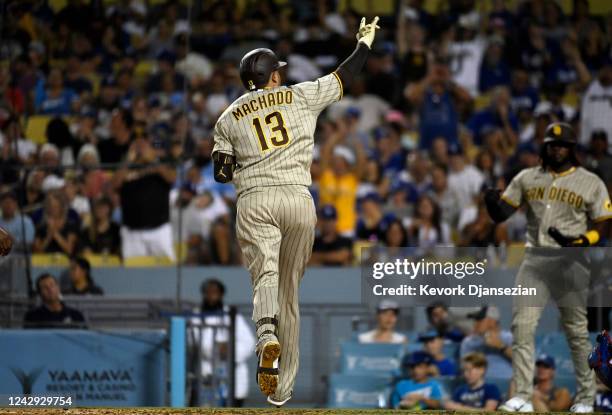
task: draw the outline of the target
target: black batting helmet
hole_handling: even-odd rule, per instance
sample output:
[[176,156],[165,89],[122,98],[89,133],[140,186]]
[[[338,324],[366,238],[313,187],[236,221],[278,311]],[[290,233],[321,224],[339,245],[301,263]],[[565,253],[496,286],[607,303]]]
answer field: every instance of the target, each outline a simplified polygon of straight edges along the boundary
[[542,167],[547,168],[551,162],[547,153],[547,148],[549,144],[556,143],[563,144],[570,147],[571,149],[569,156],[571,163],[575,166],[580,165],[574,149],[577,142],[577,138],[573,129],[568,123],[556,122],[549,125],[546,129],[543,144],[540,151],[540,155],[542,160]]
[[573,129],[569,124],[560,122],[555,122],[548,126],[545,132],[544,143],[557,142],[565,143],[569,145],[573,145],[577,143],[576,135]]
[[264,87],[267,83],[272,72],[286,65],[286,62],[280,61],[276,55],[272,50],[265,48],[258,48],[247,53],[241,60],[239,71],[242,82],[246,89],[250,91]]

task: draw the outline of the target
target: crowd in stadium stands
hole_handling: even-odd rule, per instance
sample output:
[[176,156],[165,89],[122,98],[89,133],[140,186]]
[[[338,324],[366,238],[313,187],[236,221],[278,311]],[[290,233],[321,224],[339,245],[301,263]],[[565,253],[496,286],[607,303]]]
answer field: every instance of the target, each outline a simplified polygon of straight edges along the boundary
[[[197,1],[189,8],[179,2],[118,1],[110,5],[100,1],[71,0],[58,11],[44,1],[5,1],[6,12],[0,73],[0,180],[3,187],[1,224],[16,236],[19,249],[48,253],[176,257],[176,245],[185,245],[187,264],[241,264],[234,231],[235,194],[233,187],[213,181],[211,155],[213,126],[220,113],[243,92],[236,65],[245,52],[259,46],[270,47],[289,63],[285,76],[288,83],[312,80],[334,69],[354,49],[354,34],[363,11],[339,7],[336,1]],[[480,194],[484,187],[504,187],[521,168],[537,165],[545,127],[554,119],[571,123],[579,133],[578,155],[581,162],[612,185],[612,118],[610,113],[612,98],[612,15],[591,15],[587,0],[574,0],[566,13],[555,0],[492,0],[486,8],[474,0],[441,1],[433,14],[423,0],[397,0],[391,13],[381,13],[382,28],[362,75],[318,121],[311,190],[321,214],[312,264],[347,265],[354,262],[354,244],[413,245],[429,248],[440,245],[479,246],[510,244],[524,240],[525,218],[521,212],[499,226],[489,220]],[[42,139],[27,135],[42,125]]]
[[[376,315],[376,325],[373,330],[361,333],[357,337],[358,343],[401,344],[409,346],[402,360],[400,372],[396,374],[391,395],[388,400],[391,407],[415,410],[429,409],[466,410],[495,410],[512,389],[511,383],[512,334],[498,327],[499,311],[494,305],[474,309],[460,308],[449,308],[441,303],[434,303],[426,310],[430,328],[415,339],[418,344],[411,344],[406,335],[395,330],[400,311],[399,305],[393,301],[383,300],[378,305]],[[572,403],[572,392],[565,386],[557,383],[555,357],[542,353],[535,358],[534,394],[532,398],[535,411],[567,411]],[[599,412],[610,412],[612,395],[606,387],[599,383],[594,407]],[[503,380],[503,388],[493,380]]]

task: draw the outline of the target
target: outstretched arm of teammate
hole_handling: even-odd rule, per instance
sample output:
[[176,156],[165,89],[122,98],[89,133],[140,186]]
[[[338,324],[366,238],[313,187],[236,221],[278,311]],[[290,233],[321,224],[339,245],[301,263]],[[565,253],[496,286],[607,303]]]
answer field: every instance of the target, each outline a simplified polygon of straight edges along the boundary
[[358,40],[357,46],[354,52],[344,61],[340,64],[338,68],[334,71],[340,79],[344,88],[351,84],[354,78],[362,69],[368,56],[375,37],[376,29],[381,29],[377,24],[379,19],[378,16],[373,19],[372,23],[368,24],[365,23],[365,18],[362,18],[359,30],[356,36]]
[[509,204],[508,202],[501,198],[501,190],[497,189],[487,189],[485,192],[485,196],[484,198],[487,210],[491,218],[497,223],[503,222],[511,216],[517,209],[516,207]]

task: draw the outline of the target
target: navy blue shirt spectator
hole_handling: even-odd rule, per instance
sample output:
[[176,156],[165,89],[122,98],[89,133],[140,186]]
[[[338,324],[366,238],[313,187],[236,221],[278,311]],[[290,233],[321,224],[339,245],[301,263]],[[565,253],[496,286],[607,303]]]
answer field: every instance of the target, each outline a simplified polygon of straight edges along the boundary
[[518,69],[514,71],[513,70],[511,88],[511,106],[514,112],[517,113],[524,110],[530,112],[534,110],[539,102],[539,93],[529,82],[529,74],[523,69]]
[[429,150],[434,139],[441,136],[445,138],[450,145],[453,144],[458,145],[458,124],[459,118],[453,102],[451,92],[445,91],[441,94],[436,94],[431,90],[427,90],[424,99],[420,114],[420,135],[419,148]]
[[457,366],[452,358],[447,357],[444,352],[444,345],[445,341],[443,336],[439,334],[436,330],[430,330],[420,335],[418,339],[424,346],[424,350],[432,356],[432,362],[436,369],[438,375],[443,376],[454,376],[458,374]]
[[419,130],[420,136],[418,148],[430,150],[432,143],[436,137],[443,137],[447,141],[449,146],[458,144],[459,105],[463,103],[469,104],[472,98],[468,92],[460,86],[452,82],[448,57],[440,55],[434,58],[433,64],[428,66],[428,73],[426,77],[417,83],[409,84],[404,92],[406,98],[418,111],[420,115]]
[[381,165],[384,176],[389,174],[394,175],[403,169],[405,164],[405,153],[401,145],[401,138],[397,132],[389,128],[379,127],[374,132],[374,137],[376,141],[376,147],[375,156]]
[[[499,129],[503,129],[509,126],[512,131],[516,134],[518,130],[518,120],[508,105],[501,99],[497,102],[492,102],[492,105],[474,114],[468,121],[467,126],[474,136],[474,142],[477,146],[483,144],[484,135],[489,131]],[[500,111],[500,106],[504,108]],[[500,95],[503,93],[500,91]]]
[[356,235],[358,239],[373,241],[384,241],[386,230],[391,221],[395,218],[393,214],[385,214],[382,209],[381,205],[382,201],[381,197],[376,193],[372,192],[363,197],[360,201],[360,205],[361,213],[357,223],[356,231]]
[[479,84],[479,89],[481,92],[485,92],[497,86],[509,86],[511,78],[510,75],[510,68],[503,55],[503,39],[495,38],[490,45],[486,52],[480,69]]
[[453,400],[467,406],[478,408],[483,408],[488,400],[494,400],[498,402],[501,400],[501,395],[498,387],[494,384],[483,383],[482,385],[472,388],[466,384],[460,386],[453,392]]
[[446,402],[444,406],[447,410],[466,411],[481,410],[494,411],[501,400],[501,395],[497,385],[486,383],[484,379],[487,368],[487,359],[485,355],[481,353],[472,353],[465,356],[462,360],[462,370],[465,383],[457,387],[453,392],[452,399]]

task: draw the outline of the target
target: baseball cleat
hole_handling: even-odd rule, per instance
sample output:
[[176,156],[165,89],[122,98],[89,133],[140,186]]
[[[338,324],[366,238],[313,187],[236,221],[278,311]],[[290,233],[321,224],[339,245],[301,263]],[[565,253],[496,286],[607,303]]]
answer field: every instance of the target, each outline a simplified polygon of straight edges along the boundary
[[500,406],[497,410],[504,412],[516,412],[525,413],[534,411],[532,403],[522,398],[518,397],[515,397],[510,399]]
[[267,401],[269,403],[272,405],[278,407],[276,408],[280,408],[285,404],[292,398],[292,394],[290,394],[286,399],[279,401],[278,401],[271,397],[273,396],[268,396]]
[[257,381],[261,391],[267,396],[274,394],[278,385],[279,376],[278,375],[278,359],[280,355],[281,349],[280,343],[275,340],[270,340],[263,345],[259,354],[259,361],[257,371]]

